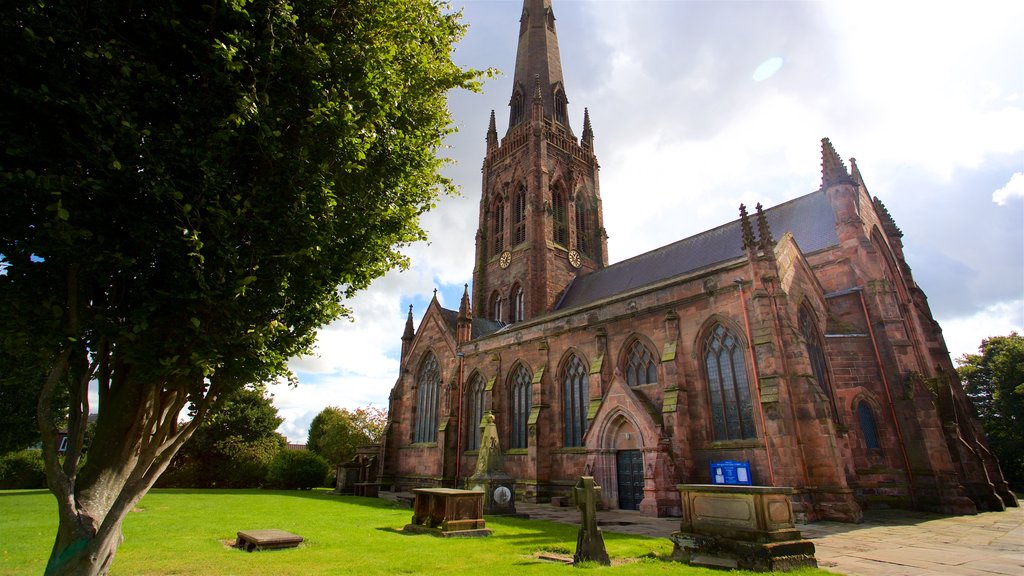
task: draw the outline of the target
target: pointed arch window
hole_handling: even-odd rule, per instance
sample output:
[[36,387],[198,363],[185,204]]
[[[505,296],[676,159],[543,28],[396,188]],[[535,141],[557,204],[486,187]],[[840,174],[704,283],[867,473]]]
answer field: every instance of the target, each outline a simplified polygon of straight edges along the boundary
[[514,239],[513,244],[518,245],[526,241],[526,188],[521,186],[517,191],[515,195],[513,209]]
[[828,400],[830,407],[830,412],[835,420],[836,410],[823,345],[814,321],[812,311],[804,304],[800,309],[798,319],[799,328],[806,344],[810,364],[814,375],[822,391]]
[[524,292],[521,285],[516,284],[513,288],[512,293],[512,300],[511,313],[512,315],[511,322],[519,322],[524,320]]
[[582,446],[587,427],[587,410],[589,402],[589,386],[588,375],[585,365],[576,355],[572,355],[565,366],[563,377],[563,396],[565,432],[564,436],[565,446]]
[[565,193],[560,189],[555,189],[552,194],[552,213],[553,221],[552,240],[556,243],[564,246],[568,244],[566,201]]
[[511,424],[509,446],[513,449],[528,448],[528,424],[529,416],[532,406],[532,378],[528,370],[521,363],[514,373],[512,383],[510,387],[510,405],[511,409],[510,420]]
[[575,202],[576,228],[576,246],[578,251],[584,254],[591,254],[591,243],[588,216],[584,200],[582,194],[578,194],[576,204]]
[[567,124],[567,99],[563,90],[559,88],[554,92],[554,112],[556,121],[562,124]]
[[478,450],[481,432],[480,428],[484,414],[485,392],[485,383],[482,377],[477,372],[471,380],[469,387],[467,418],[465,425],[467,434],[466,445],[467,450]]
[[436,357],[432,354],[428,354],[427,358],[422,362],[417,379],[417,396],[414,438],[414,443],[436,442],[438,402],[440,383],[440,371]]
[[510,125],[514,126],[520,123],[523,118],[524,100],[523,96],[520,90],[516,90],[513,94],[510,104],[511,110],[511,118]]
[[625,361],[625,366],[623,371],[626,375],[627,385],[634,386],[657,383],[657,366],[654,357],[650,351],[643,343],[635,339],[629,347]]
[[861,430],[865,443],[865,447],[872,450],[877,450],[881,448],[878,439],[876,422],[873,411],[866,401],[862,400],[859,403],[856,411]]
[[504,248],[504,204],[500,196],[495,202],[492,212],[492,223],[491,228],[493,243],[493,254],[496,255],[500,254]]
[[503,299],[498,291],[494,291],[490,297],[488,309],[490,313],[490,319],[497,322],[502,322],[503,314]]
[[744,351],[738,340],[730,331],[720,324],[716,324],[705,343],[705,365],[711,406],[713,431],[715,440],[730,440],[754,438],[756,434],[753,422],[753,406],[748,382]]

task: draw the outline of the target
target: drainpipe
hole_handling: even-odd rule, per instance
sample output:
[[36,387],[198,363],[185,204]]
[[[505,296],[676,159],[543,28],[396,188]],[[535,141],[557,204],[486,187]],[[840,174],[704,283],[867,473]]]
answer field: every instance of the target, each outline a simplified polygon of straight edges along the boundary
[[458,401],[457,429],[456,427],[457,437],[456,468],[454,483],[454,488],[458,488],[458,485],[461,472],[462,435],[462,425],[464,405],[463,392],[463,381],[464,353],[460,348],[456,354],[459,359],[459,378]]
[[896,430],[908,480],[908,487],[911,504],[915,505],[915,495],[913,477],[904,439],[901,428],[895,409],[889,384],[886,376],[886,372],[882,363],[870,316],[869,316],[862,288],[855,288],[859,295],[862,307],[872,344],[876,361],[884,386],[890,411]]
[[770,483],[771,487],[776,485],[772,461],[772,456],[768,440],[768,436],[761,399],[761,386],[759,376],[759,371],[750,328],[745,293],[743,288],[744,280],[735,278],[734,283],[739,287],[745,328],[749,350],[751,357],[757,394],[757,402],[764,438],[764,445],[766,453],[769,472]]

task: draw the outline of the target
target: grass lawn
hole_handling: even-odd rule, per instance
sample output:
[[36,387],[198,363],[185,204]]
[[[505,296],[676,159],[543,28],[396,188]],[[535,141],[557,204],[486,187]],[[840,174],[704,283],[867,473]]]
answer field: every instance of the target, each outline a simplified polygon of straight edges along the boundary
[[[411,519],[411,511],[384,500],[333,496],[322,491],[302,492],[251,490],[164,490],[152,490],[124,522],[124,539],[113,564],[112,574],[179,575],[243,575],[396,574],[449,575],[559,574],[571,576],[580,569],[536,559],[533,555],[541,550],[571,554],[575,549],[576,527],[538,520],[487,518],[494,535],[484,538],[439,538],[428,535],[405,535],[400,529]],[[42,574],[57,524],[55,501],[47,491],[0,491],[0,575]],[[673,547],[668,540],[604,532],[607,548],[612,560],[630,560],[611,567],[585,567],[594,571],[611,574],[683,574],[721,576],[723,572],[693,568],[665,560]],[[237,530],[284,529],[307,539],[296,549],[248,553],[225,546],[224,541],[233,541]],[[790,574],[831,574],[823,571],[804,570]]]

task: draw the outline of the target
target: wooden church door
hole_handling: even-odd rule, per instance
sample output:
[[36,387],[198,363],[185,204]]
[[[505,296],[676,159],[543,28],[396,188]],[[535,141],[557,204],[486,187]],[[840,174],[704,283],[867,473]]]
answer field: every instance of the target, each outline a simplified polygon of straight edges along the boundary
[[616,453],[617,467],[618,505],[620,509],[631,510],[639,510],[643,495],[644,480],[643,475],[643,459],[641,450],[621,450]]

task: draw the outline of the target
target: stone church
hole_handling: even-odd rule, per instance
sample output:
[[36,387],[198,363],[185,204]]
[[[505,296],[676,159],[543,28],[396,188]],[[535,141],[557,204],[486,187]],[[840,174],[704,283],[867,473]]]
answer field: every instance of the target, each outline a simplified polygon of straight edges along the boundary
[[426,486],[459,486],[473,472],[483,418],[494,413],[508,474],[515,478],[516,498],[539,502],[565,496],[581,474],[595,476],[605,506],[662,516],[680,514],[678,483],[712,483],[711,462],[726,460],[749,462],[753,485],[794,487],[794,512],[806,519],[859,520],[866,506],[901,506],[951,513],[970,513],[1016,505],[960,386],[939,328],[904,258],[902,233],[880,200],[870,195],[853,158],[846,165],[827,139],[822,140],[821,188],[771,208],[739,206],[739,219],[609,266],[592,124],[586,110],[579,138],[570,125],[551,0],[524,0],[508,126],[500,139],[492,111],[486,142],[472,290],[467,287],[458,310],[445,309],[434,299],[415,328],[411,306],[402,342],[401,370],[392,392],[381,467],[383,483],[397,491]]

